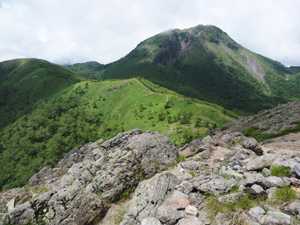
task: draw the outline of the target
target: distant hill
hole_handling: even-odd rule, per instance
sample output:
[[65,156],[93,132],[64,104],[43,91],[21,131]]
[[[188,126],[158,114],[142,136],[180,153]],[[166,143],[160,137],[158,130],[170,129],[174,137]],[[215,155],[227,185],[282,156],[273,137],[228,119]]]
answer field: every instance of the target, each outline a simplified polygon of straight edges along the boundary
[[95,61],[90,61],[92,62],[82,63],[78,63],[66,66],[65,67],[70,70],[74,72],[83,77],[91,79],[96,79],[96,75],[95,71],[98,71],[103,69],[104,65],[99,63]]
[[17,59],[1,62],[0,63],[0,118],[1,116],[0,125],[0,130],[7,125],[33,110],[36,103],[42,100],[45,100],[56,95],[67,88],[78,82],[82,81],[84,79],[63,67],[38,59]]
[[213,104],[185,97],[154,84],[144,79],[104,81],[99,82],[85,81],[74,84],[66,90],[59,92],[46,102],[36,107],[30,112],[4,128],[0,134],[0,190],[24,185],[32,175],[44,167],[54,167],[68,151],[79,145],[102,138],[107,139],[121,132],[138,128],[144,130],[158,131],[167,136],[176,144],[180,146],[196,138],[202,137],[209,131],[226,123],[237,116],[231,112]]
[[288,68],[277,62],[252,52],[238,44],[220,29],[214,26],[206,26],[200,25],[189,29],[181,30],[177,29],[164,32],[147,39],[139,44],[136,48],[123,58],[115,62],[95,69],[93,75],[88,77],[100,79],[125,79],[135,77],[142,77],[160,85],[184,95],[215,103],[232,110],[241,114],[248,113],[254,113],[260,110],[273,107],[280,103],[296,100],[300,98],[300,74],[297,72],[299,68],[295,67]]

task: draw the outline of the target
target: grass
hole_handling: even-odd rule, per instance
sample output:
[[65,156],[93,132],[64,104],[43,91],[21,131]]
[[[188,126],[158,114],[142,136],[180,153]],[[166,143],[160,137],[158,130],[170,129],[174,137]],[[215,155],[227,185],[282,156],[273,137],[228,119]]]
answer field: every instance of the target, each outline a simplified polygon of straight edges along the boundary
[[227,217],[232,219],[231,224],[241,224],[246,225],[246,223],[241,219],[239,213],[243,210],[249,210],[252,206],[253,208],[253,203],[250,199],[248,195],[242,197],[236,201],[232,203],[230,202],[222,203],[218,202],[218,200],[216,196],[210,195],[207,199],[207,205],[209,213],[209,216],[213,221],[218,213],[224,213]]
[[272,165],[270,168],[271,174],[273,176],[282,177],[286,176],[290,176],[292,172],[292,170],[288,167],[280,166],[276,166]]
[[290,186],[284,185],[283,187],[277,188],[276,189],[274,193],[273,200],[275,200],[275,202],[282,203],[286,203],[294,201],[297,199],[297,195],[296,193]]
[[122,220],[124,215],[126,214],[126,210],[125,209],[122,209],[118,210],[118,211],[114,218],[114,223],[115,225],[119,225],[120,224]]

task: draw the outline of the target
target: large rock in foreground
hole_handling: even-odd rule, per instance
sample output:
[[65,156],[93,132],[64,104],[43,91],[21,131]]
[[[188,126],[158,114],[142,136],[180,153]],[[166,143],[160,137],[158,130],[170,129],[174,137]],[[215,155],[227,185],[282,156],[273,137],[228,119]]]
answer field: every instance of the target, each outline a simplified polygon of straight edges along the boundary
[[[139,130],[132,130],[132,131],[121,133],[115,137],[105,142],[101,141],[80,146],[70,151],[55,169],[45,168],[31,178],[29,184],[26,188],[21,190],[28,192],[25,199],[20,199],[19,202],[12,211],[3,215],[0,221],[16,224],[37,224],[40,222],[47,224],[89,224],[99,219],[107,210],[111,202],[116,201],[126,195],[138,185],[141,179],[150,178],[156,174],[158,170],[164,170],[168,165],[175,164],[178,156],[177,149],[168,138],[156,132],[143,131]],[[177,177],[170,175],[169,181],[166,185],[166,192],[177,183]],[[7,201],[12,200],[8,197]],[[16,195],[21,196],[18,192]]]

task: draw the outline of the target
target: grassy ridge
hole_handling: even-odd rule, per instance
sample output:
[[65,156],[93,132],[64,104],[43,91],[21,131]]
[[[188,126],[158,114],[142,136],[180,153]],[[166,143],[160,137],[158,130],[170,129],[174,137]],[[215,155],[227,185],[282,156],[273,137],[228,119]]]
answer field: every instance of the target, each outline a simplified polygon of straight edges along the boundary
[[7,125],[33,110],[34,107],[37,102],[57,95],[62,91],[76,83],[84,79],[64,68],[39,59],[18,59],[16,60],[6,61],[0,63],[0,113],[1,117],[0,124],[0,130]]
[[197,137],[204,136],[206,132],[213,128],[221,126],[233,118],[227,115],[235,115],[219,107],[190,99],[144,80],[143,83],[136,79],[119,81],[81,82],[74,85],[65,93],[61,93],[47,102],[43,102],[40,106],[27,115],[23,116],[14,123],[6,127],[0,134],[0,190],[24,185],[31,176],[45,166],[53,167],[70,150],[79,145],[102,138],[107,139],[120,132],[138,128],[144,130],[158,131],[166,135],[179,146]]

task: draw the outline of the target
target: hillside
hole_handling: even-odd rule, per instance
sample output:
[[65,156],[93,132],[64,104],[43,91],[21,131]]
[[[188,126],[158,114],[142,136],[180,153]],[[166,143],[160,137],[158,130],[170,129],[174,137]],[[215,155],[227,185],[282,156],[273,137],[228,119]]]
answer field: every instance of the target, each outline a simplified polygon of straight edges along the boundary
[[94,61],[91,62],[83,63],[78,63],[66,66],[65,67],[70,70],[74,72],[83,77],[91,79],[96,79],[96,75],[95,71],[103,70],[101,69],[105,66],[104,65]]
[[64,92],[57,93],[55,97],[41,104],[30,113],[23,116],[0,132],[0,190],[24,185],[32,175],[45,166],[54,167],[65,154],[73,148],[79,145],[102,138],[107,139],[121,132],[137,128],[154,131],[158,131],[169,137],[175,144],[180,146],[198,137],[202,137],[210,130],[223,125],[236,116],[232,113],[216,105],[184,97],[143,79],[133,79],[129,80],[122,80],[95,82],[90,81],[77,83]]
[[277,107],[267,110],[262,111],[257,114],[252,116],[248,116],[240,119],[230,121],[230,122],[220,129],[223,131],[236,131],[243,132],[244,135],[248,136],[253,137],[259,141],[264,141],[273,138],[285,135],[291,133],[295,133],[300,132],[300,101],[296,101],[285,104],[279,105]]
[[184,95],[215,103],[229,109],[241,114],[258,112],[260,110],[273,107],[280,103],[296,100],[300,98],[300,75],[297,67],[288,68],[277,62],[262,56],[254,53],[238,44],[220,29],[214,26],[206,26],[200,25],[189,29],[181,30],[177,29],[164,32],[147,39],[139,44],[136,48],[123,58],[115,62],[94,70],[92,78],[105,79],[125,79],[135,77],[142,77],[160,85]]
[[0,63],[0,118],[1,116],[0,125],[0,130],[7,125],[13,122],[22,116],[32,111],[37,102],[48,99],[76,83],[85,80],[74,73],[64,68],[40,59],[14,59],[16,60],[5,61]]

